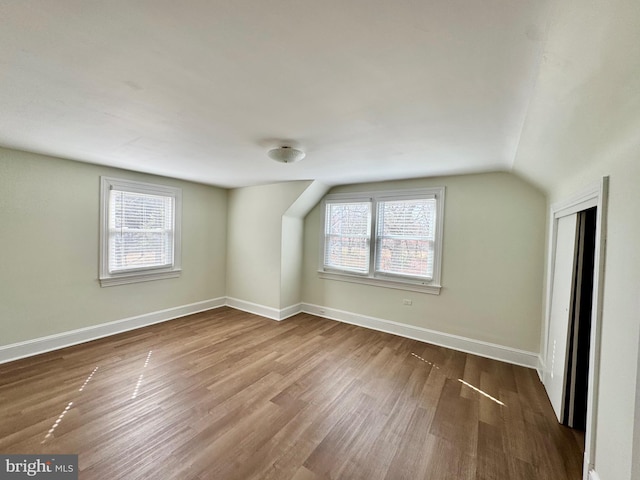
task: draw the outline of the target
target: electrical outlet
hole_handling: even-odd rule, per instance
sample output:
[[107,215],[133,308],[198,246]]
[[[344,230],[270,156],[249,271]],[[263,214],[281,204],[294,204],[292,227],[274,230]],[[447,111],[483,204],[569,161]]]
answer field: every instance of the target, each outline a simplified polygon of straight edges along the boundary
[[403,299],[403,305],[407,306],[411,306],[412,304],[412,300],[410,299]]

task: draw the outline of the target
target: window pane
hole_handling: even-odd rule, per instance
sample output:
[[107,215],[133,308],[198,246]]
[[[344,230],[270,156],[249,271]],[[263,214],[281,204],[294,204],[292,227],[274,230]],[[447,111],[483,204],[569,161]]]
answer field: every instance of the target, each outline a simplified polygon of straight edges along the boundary
[[173,197],[112,190],[110,196],[109,223],[110,227],[109,236],[109,271],[113,272],[133,269],[170,266],[173,264],[173,244],[174,234]]
[[433,248],[430,248],[429,242],[423,241],[383,238],[380,242],[377,270],[382,273],[387,273],[431,278],[433,270]]
[[367,202],[353,202],[351,203],[330,203],[326,204],[325,231],[325,248],[324,267],[352,271],[366,274],[369,270],[371,210],[371,204]]
[[378,203],[376,271],[382,273],[427,278],[433,277],[436,213],[436,199],[416,199],[414,200],[382,201]]

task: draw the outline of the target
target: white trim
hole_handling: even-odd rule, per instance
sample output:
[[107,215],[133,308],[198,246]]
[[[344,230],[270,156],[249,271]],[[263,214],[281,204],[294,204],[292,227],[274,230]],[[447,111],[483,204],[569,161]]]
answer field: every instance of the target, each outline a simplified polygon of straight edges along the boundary
[[152,272],[142,274],[139,272],[123,274],[117,276],[101,278],[100,280],[100,286],[103,287],[120,285],[150,281],[171,278],[176,278],[181,276],[181,269],[174,269],[167,271],[150,271]]
[[601,341],[604,269],[606,246],[606,231],[609,176],[604,176],[600,181],[568,199],[551,205],[549,223],[549,237],[546,278],[547,282],[547,290],[543,337],[544,341],[541,353],[542,357],[546,359],[548,354],[550,314],[551,310],[551,294],[553,287],[553,274],[555,267],[555,261],[558,219],[595,206],[597,210],[595,248],[592,310],[587,408],[583,478],[587,480],[598,477],[593,469],[595,460],[598,391],[600,363],[600,345]]
[[[326,195],[321,204],[320,250],[318,268],[319,278],[357,283],[439,295],[441,287],[441,281],[444,222],[445,186],[415,189],[380,191],[372,191],[341,193]],[[402,275],[387,275],[376,271],[375,265],[378,252],[378,236],[377,232],[378,212],[378,203],[382,201],[401,200],[407,199],[436,199],[436,227],[434,242],[435,253],[433,265],[432,278],[414,278]],[[326,215],[327,205],[333,203],[345,203],[347,202],[361,202],[370,204],[369,230],[368,242],[369,246],[369,258],[368,271],[361,273],[329,268],[324,266],[326,241]]]
[[303,304],[300,303],[293,305],[286,307],[280,310],[280,316],[279,320],[283,320],[302,312],[302,305]]
[[351,324],[445,347],[534,369],[539,365],[539,355],[535,353],[495,344],[409,325],[392,321],[307,303],[302,303],[279,309],[250,302],[227,296],[226,305],[233,308],[274,320],[280,321],[302,312],[333,320]]
[[[100,176],[100,211],[99,273],[98,277],[101,287],[113,286],[148,281],[179,277],[181,273],[181,235],[182,213],[182,188],[104,176]],[[109,272],[109,197],[111,189],[116,189],[131,192],[149,194],[173,198],[173,259],[171,265],[116,272]]]
[[235,309],[261,316],[274,320],[279,321],[283,320],[301,312],[301,304],[292,305],[281,309],[270,307],[231,297],[226,297],[226,305]]
[[387,278],[382,278],[359,275],[352,275],[345,273],[339,273],[321,270],[317,272],[319,278],[324,279],[369,285],[373,286],[425,293],[439,295],[441,289],[441,285],[429,284],[422,284],[406,281],[401,278],[394,281]]
[[597,210],[595,248],[592,309],[588,388],[586,429],[585,436],[585,469],[595,474],[594,478],[598,478],[594,471],[596,454],[597,430],[596,432],[600,365],[600,358],[604,288],[604,283],[608,206],[609,177],[605,175],[600,182],[597,194]]
[[185,316],[225,306],[275,320],[280,321],[302,312],[326,318],[449,348],[456,350],[531,368],[536,368],[539,360],[536,353],[427,329],[387,320],[312,304],[301,303],[278,309],[230,297],[221,297],[204,301],[83,328],[0,347],[0,364],[90,341]]
[[588,471],[588,480],[600,480],[600,478],[596,471],[592,469]]
[[573,214],[595,206],[598,207],[598,197],[600,194],[600,184],[595,184],[565,200],[557,202],[551,205],[549,219],[549,230],[547,268],[547,278],[545,324],[545,334],[543,340],[541,355],[546,358],[548,350],[548,331],[550,315],[552,289],[553,287],[553,274],[555,266],[555,254],[557,238],[557,222],[559,218]]
[[555,218],[558,218],[582,211],[598,205],[598,196],[600,193],[600,184],[594,184],[569,198],[551,205],[551,209]]
[[355,325],[445,347],[464,352],[513,364],[535,369],[538,363],[538,353],[530,352],[468,338],[427,329],[383,319],[312,304],[302,303],[302,312],[311,314],[325,318]]
[[544,373],[546,366],[544,359],[541,354],[539,354],[537,360],[538,360],[538,364],[536,369],[541,383],[543,382],[544,374]]
[[101,324],[60,333],[8,345],[0,346],[0,364],[75,345],[124,332],[189,315],[217,308],[225,305],[225,297],[212,299],[158,311]]

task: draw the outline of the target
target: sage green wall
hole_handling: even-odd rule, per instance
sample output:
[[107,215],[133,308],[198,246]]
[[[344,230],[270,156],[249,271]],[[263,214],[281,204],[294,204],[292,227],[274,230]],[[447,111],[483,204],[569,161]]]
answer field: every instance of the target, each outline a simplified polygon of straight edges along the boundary
[[296,305],[301,302],[301,282],[303,250],[303,240],[304,222],[303,218],[285,216],[282,217],[281,271],[280,288],[280,308]]
[[308,185],[295,201],[289,207],[282,218],[281,298],[280,302],[281,308],[298,305],[302,300],[302,268],[304,245],[304,219],[311,209],[319,202],[330,187],[321,182],[315,181]]
[[554,21],[547,26],[545,46],[535,89],[531,97],[513,167],[516,172],[545,187],[552,203],[565,200],[609,174],[610,183],[603,291],[599,386],[597,391],[595,469],[601,480],[640,480],[640,385],[639,381],[640,291],[640,134],[640,56],[637,52],[640,41],[640,3],[636,0],[561,0],[554,3]]
[[[208,186],[12,150],[0,148],[0,249],[2,253],[0,273],[0,345],[4,345],[224,296],[225,282],[227,190]],[[99,210],[99,178],[101,174],[180,187],[183,192],[182,259],[183,272],[180,278],[101,288],[98,281]]]
[[[318,278],[320,230],[320,206],[316,207],[305,219],[303,282],[303,298],[304,302],[435,330],[532,352],[538,352],[540,339],[546,208],[546,196],[530,184],[509,173],[492,173],[346,186],[333,189],[331,193],[359,191],[445,186],[444,243],[442,265],[442,288],[440,296]],[[403,299],[412,299],[413,306],[403,306]]]
[[[282,264],[283,232],[283,215],[312,182],[306,181],[298,181],[239,188],[229,191],[227,273],[227,295],[233,298],[267,307],[280,309],[291,305],[281,303],[281,277],[283,270],[288,278],[293,276],[298,266],[285,264],[284,269]],[[287,222],[285,244],[295,242],[292,236],[296,234],[295,225]],[[300,257],[294,259],[285,254],[284,262],[300,263]],[[289,301],[291,296],[290,292],[285,295],[284,301]]]
[[[605,263],[599,381],[596,430],[597,434],[595,468],[602,480],[640,478],[640,412],[636,405],[636,398],[639,394],[638,365],[640,331],[640,217],[637,213],[640,209],[640,155],[635,148],[603,160],[556,186],[551,195],[551,202],[561,201],[597,182],[605,175],[610,175]],[[634,443],[634,425],[636,430]]]

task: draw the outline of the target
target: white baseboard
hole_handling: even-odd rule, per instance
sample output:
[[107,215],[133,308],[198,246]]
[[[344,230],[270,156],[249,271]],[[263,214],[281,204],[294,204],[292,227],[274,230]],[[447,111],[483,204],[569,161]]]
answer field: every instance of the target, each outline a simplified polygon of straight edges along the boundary
[[589,473],[588,480],[600,480],[600,478],[596,471],[594,470],[590,470]]
[[293,305],[282,309],[278,309],[231,297],[226,297],[226,305],[233,308],[250,313],[268,318],[273,320],[280,321],[301,312],[301,304]]
[[303,312],[342,322],[356,325],[429,343],[480,356],[498,360],[513,364],[535,369],[538,365],[538,353],[530,352],[459,336],[387,320],[316,305],[302,303]]
[[278,321],[283,320],[301,312],[360,326],[425,342],[485,357],[531,368],[539,368],[541,360],[536,353],[511,348],[392,321],[326,307],[304,303],[293,305],[280,309],[265,306],[231,297],[221,297],[213,299],[182,306],[70,331],[4,346],[0,346],[0,364],[97,339],[135,329],[223,306],[227,306]]
[[265,306],[231,297],[227,297],[227,306],[275,320],[280,321],[301,312],[393,334],[473,354],[535,369],[539,368],[541,360],[537,353],[525,351],[472,339],[387,320],[316,305],[303,303],[280,309]]
[[280,310],[280,320],[283,320],[290,317],[302,312],[302,305],[303,304],[300,303],[293,305]]
[[8,345],[0,346],[0,364],[78,344],[135,329],[223,306],[226,304],[224,297],[194,303],[137,316],[51,335]]
[[544,372],[546,368],[546,364],[541,356],[538,356],[537,361],[537,365],[536,369],[540,380],[542,382],[544,382]]

